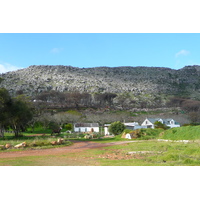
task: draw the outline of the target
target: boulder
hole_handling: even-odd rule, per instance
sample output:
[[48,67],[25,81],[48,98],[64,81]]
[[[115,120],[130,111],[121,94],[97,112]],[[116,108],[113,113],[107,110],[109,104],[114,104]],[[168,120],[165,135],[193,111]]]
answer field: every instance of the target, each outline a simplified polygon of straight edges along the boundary
[[124,138],[125,140],[126,136],[126,133],[124,132],[121,137],[122,138]]
[[52,141],[51,143],[52,145],[56,145],[57,143],[57,141]]
[[83,137],[86,139],[92,139],[93,138],[91,134],[88,134]]
[[8,143],[5,145],[6,150],[7,149],[11,147],[12,147],[12,145]]
[[130,133],[126,134],[125,138],[127,139],[131,139],[131,135],[129,134]]
[[60,138],[57,140],[57,144],[62,144],[64,141],[64,139]]
[[26,147],[27,146],[26,142],[23,142],[14,146],[16,148]]

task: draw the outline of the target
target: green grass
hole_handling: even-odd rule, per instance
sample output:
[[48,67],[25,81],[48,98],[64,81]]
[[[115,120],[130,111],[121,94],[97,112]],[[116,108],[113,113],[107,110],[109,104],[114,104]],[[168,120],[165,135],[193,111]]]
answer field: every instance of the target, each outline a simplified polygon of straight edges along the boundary
[[[4,138],[1,138],[0,142],[0,146],[1,145],[11,144],[12,148],[6,149],[0,149],[0,152],[7,151],[18,151],[26,149],[39,149],[52,148],[66,146],[73,144],[65,139],[64,143],[59,145],[52,145],[51,142],[53,141],[57,141],[57,139],[62,137],[62,135],[57,136],[53,137],[45,136],[37,136],[31,137],[27,136],[27,135],[22,137],[16,138],[15,138],[9,134],[6,134]],[[14,146],[23,142],[25,142],[27,143],[27,147],[24,147],[19,149],[15,149]]]
[[129,152],[134,151],[150,151],[154,153],[152,153],[140,154],[142,153],[135,154],[133,155],[138,155],[134,158],[135,157],[130,157],[130,159],[118,159],[114,160],[110,159],[103,159],[103,157],[100,161],[99,159],[100,165],[107,166],[199,166],[200,164],[200,144],[197,142],[189,144],[179,144],[171,142],[165,143],[167,142],[145,141],[139,142],[139,141],[136,143],[131,143],[124,145],[120,145],[108,147],[104,148],[107,149],[107,152],[111,152],[117,149],[120,152],[124,155],[126,155],[128,151]]
[[200,139],[200,126],[184,126],[182,127],[169,129],[165,131],[163,136],[161,137],[162,139],[179,140],[196,140]]
[[[0,165],[27,166],[53,166],[91,166],[200,166],[200,126],[184,126],[186,127],[175,128],[164,131],[164,135],[159,136],[161,130],[155,129],[147,129],[143,130],[146,134],[146,138],[140,138],[144,140],[134,139],[135,142],[121,145],[117,145],[96,149],[85,150],[79,153],[70,153],[58,155],[33,156],[29,156],[17,158],[4,158],[0,160]],[[6,135],[5,139],[0,139],[0,145],[8,143],[15,145],[25,141],[29,144],[38,144],[38,146],[34,146],[34,148],[47,148],[58,147],[49,145],[49,141],[57,140],[57,138],[50,138],[49,135],[37,137],[28,137],[28,133],[23,137],[13,139],[12,135]],[[119,141],[130,141],[127,139],[122,139],[120,134],[112,138],[97,139],[89,140],[96,142],[107,143]],[[160,138],[172,140],[190,140],[191,142],[186,144],[174,142],[160,142],[155,139]],[[151,153],[141,154],[143,153],[137,153],[127,157],[127,153],[132,151],[151,151]],[[153,136],[154,140],[145,140],[148,136]],[[62,133],[60,137],[65,137]],[[80,139],[84,141],[89,141],[84,139]]]
[[[44,134],[43,133],[47,134],[51,134],[52,133],[52,129],[45,129],[40,127],[36,127],[36,129],[35,127],[33,132],[31,128],[28,128],[25,134],[42,134],[40,133]],[[67,130],[63,128],[61,131],[61,133],[67,131]]]
[[[5,165],[20,166],[200,166],[200,144],[198,141],[187,144],[171,142],[145,141],[135,141],[137,142],[120,145],[111,146],[98,149],[93,149],[82,151],[78,153],[71,153],[54,155],[32,156],[21,157],[11,158],[2,158],[0,161],[0,165],[7,166]],[[151,151],[151,153],[142,154],[138,152],[138,153],[130,155],[127,158],[127,153],[133,151]]]

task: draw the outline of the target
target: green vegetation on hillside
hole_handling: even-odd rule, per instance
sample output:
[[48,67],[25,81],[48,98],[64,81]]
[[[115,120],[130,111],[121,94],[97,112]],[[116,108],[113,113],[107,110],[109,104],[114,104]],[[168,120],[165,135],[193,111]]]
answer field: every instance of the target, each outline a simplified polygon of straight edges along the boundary
[[176,140],[196,140],[200,139],[200,126],[183,126],[183,127],[168,129],[170,130],[166,130],[161,138],[165,139]]

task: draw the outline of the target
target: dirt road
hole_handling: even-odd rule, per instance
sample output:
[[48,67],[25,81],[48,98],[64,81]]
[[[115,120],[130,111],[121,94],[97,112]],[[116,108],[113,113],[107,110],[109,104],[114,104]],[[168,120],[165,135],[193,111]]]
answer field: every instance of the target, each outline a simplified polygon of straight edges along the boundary
[[105,147],[115,145],[123,144],[133,142],[135,141],[124,141],[108,143],[97,143],[90,141],[72,141],[74,144],[64,147],[47,149],[31,150],[26,150],[14,152],[1,152],[0,154],[0,158],[4,158],[19,157],[31,156],[50,155],[65,154],[73,152],[80,152],[84,150],[89,149]]

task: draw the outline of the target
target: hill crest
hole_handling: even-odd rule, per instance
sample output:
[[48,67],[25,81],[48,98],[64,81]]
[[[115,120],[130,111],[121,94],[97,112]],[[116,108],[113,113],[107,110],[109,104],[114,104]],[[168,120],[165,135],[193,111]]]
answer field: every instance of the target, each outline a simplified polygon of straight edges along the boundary
[[174,95],[178,93],[188,95],[198,96],[200,89],[200,66],[196,65],[190,66],[186,66],[177,70],[164,67],[147,67],[143,66],[133,67],[129,66],[109,67],[80,68],[76,67],[60,65],[32,65],[27,68],[5,73],[0,75],[3,80],[0,87],[4,87],[13,95],[20,90],[25,94],[32,96],[39,94],[44,91],[56,90],[62,92],[66,92],[75,91],[93,93],[102,93],[106,92],[115,93],[130,93],[133,95],[155,95],[159,94]]

